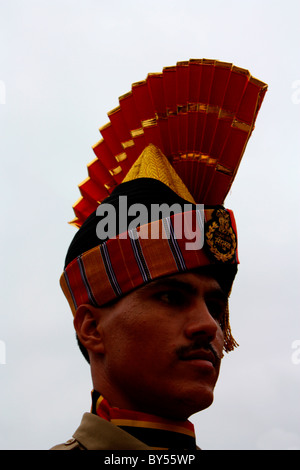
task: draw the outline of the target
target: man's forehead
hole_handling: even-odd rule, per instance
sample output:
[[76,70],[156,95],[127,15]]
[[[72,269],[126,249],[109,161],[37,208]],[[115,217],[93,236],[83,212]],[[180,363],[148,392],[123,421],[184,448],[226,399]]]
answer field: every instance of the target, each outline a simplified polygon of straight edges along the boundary
[[220,293],[224,293],[217,280],[210,274],[199,271],[189,271],[191,272],[182,273],[164,277],[154,280],[143,286],[136,291],[137,293],[142,295],[145,293],[165,287],[176,288],[184,290],[192,294],[197,295],[201,291],[219,291]]
[[217,298],[227,304],[229,295],[228,290],[224,289],[222,285],[218,281],[214,272],[210,269],[197,269],[182,273],[177,273],[173,275],[161,277],[153,280],[134,290],[122,297],[118,298],[102,307],[102,309],[107,307],[109,311],[114,308],[123,310],[125,304],[129,302],[140,303],[146,300],[146,296],[156,292],[162,289],[175,289],[183,291],[188,294],[196,296],[200,295]]

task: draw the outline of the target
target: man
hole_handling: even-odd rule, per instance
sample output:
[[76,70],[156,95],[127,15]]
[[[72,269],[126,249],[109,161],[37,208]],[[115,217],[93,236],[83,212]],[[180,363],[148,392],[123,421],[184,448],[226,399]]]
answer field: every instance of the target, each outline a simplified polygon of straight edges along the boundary
[[197,449],[193,425],[187,418],[211,405],[224,351],[229,352],[237,345],[232,336],[229,322],[228,299],[237,269],[237,234],[233,213],[223,207],[223,201],[232,183],[267,86],[250,76],[248,72],[226,63],[203,60],[190,60],[165,69],[162,74],[149,75],[146,81],[134,84],[130,93],[120,98],[120,106],[109,114],[110,124],[100,130],[103,138],[94,148],[97,158],[88,168],[90,177],[80,186],[82,198],[74,207],[76,218],[73,223],[80,227],[69,248],[61,284],[74,316],[74,324],[80,348],[90,365],[93,385],[91,413],[86,413],[72,439],[54,449],[144,450],[159,449]]

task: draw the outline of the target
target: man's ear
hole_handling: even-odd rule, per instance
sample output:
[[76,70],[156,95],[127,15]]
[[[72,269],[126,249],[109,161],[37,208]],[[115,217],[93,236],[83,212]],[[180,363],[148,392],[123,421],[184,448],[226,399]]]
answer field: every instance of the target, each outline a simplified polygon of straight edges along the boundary
[[100,315],[101,317],[100,309],[88,304],[83,304],[78,307],[75,316],[74,321],[74,325],[78,338],[81,343],[87,350],[92,351],[98,354],[102,354],[104,350],[100,325]]

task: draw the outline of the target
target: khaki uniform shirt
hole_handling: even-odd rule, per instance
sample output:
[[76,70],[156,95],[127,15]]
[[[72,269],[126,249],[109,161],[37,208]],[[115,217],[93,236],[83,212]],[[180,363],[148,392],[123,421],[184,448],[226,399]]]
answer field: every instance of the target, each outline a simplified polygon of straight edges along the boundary
[[89,413],[84,413],[81,423],[71,439],[67,440],[65,443],[54,446],[49,450],[150,450],[152,449],[120,428],[96,415]]

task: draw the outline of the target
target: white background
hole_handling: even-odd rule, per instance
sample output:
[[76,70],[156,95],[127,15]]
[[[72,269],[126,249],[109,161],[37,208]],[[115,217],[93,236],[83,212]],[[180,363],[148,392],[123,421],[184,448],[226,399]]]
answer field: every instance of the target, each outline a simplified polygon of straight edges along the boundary
[[66,223],[73,218],[72,206],[79,196],[77,185],[87,176],[85,165],[95,158],[91,146],[101,138],[97,129],[108,121],[106,113],[118,104],[117,97],[129,91],[132,83],[179,61],[202,57],[231,62],[250,71],[252,75],[270,85],[237,176],[225,205],[234,210],[238,225],[240,266],[231,301],[231,322],[234,335],[241,346],[225,357],[213,404],[209,409],[191,417],[196,427],[198,445],[205,449],[300,449],[300,363],[300,355],[291,345],[300,338],[299,299],[299,120],[300,104],[299,33],[300,0],[226,0],[185,0],[125,0],[0,0],[0,95],[1,221],[0,405],[0,449],[46,449],[69,438],[79,424],[82,413],[90,409],[90,392],[92,387],[89,370],[76,345],[70,311],[58,283],[67,249],[76,230]]

